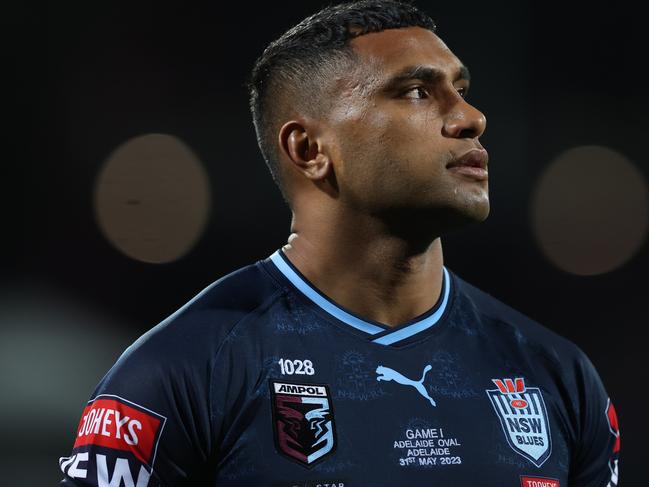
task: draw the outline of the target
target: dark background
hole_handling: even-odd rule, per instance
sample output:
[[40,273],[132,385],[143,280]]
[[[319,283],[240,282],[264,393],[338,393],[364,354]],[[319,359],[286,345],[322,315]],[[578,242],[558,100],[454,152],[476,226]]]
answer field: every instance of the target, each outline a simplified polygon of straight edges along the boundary
[[[81,410],[97,382],[127,345],[222,275],[269,255],[286,241],[291,218],[258,152],[243,81],[266,44],[326,3],[303,1],[291,3],[159,4],[145,1],[128,5],[51,3],[49,7],[14,7],[2,20],[9,62],[5,79],[17,82],[6,103],[18,109],[9,121],[9,144],[17,153],[3,163],[6,259],[0,283],[0,462],[4,485],[54,485],[59,478],[58,457],[69,455]],[[490,153],[491,214],[486,221],[442,238],[446,265],[467,280],[577,343],[594,362],[617,408],[622,432],[621,486],[643,486],[642,459],[649,431],[646,415],[648,373],[644,358],[649,250],[646,244],[619,268],[596,276],[577,276],[558,269],[541,252],[530,225],[530,199],[534,184],[553,157],[572,146],[594,144],[610,147],[628,156],[647,181],[649,170],[646,152],[647,92],[639,72],[646,59],[645,22],[628,2],[418,2],[437,21],[439,37],[472,69],[471,101],[487,115],[488,127],[481,140]],[[208,172],[212,195],[211,219],[203,235],[189,253],[169,264],[147,264],[124,256],[103,237],[93,216],[92,191],[99,168],[113,150],[128,139],[151,132],[178,136],[198,155]]]

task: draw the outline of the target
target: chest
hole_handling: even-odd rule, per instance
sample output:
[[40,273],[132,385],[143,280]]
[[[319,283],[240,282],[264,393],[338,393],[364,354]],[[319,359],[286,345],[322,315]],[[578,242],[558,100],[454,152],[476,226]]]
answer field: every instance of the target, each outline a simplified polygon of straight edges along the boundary
[[260,363],[254,388],[232,420],[217,469],[217,485],[269,485],[279,487],[331,487],[409,485],[465,485],[547,487],[566,486],[570,460],[570,431],[565,406],[545,377],[521,364],[484,360],[478,368],[473,360],[466,360],[461,353],[451,351],[412,355],[408,357],[349,349],[328,356],[269,353]]

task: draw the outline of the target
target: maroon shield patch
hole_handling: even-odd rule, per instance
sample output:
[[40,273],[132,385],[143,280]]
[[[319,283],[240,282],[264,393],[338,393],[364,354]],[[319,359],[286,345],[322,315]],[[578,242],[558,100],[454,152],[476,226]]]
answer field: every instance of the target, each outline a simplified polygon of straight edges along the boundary
[[335,449],[337,443],[331,397],[327,385],[318,384],[291,383],[283,381],[276,381],[271,379],[269,388],[271,393],[272,415],[275,445],[280,453],[308,468],[327,458]]

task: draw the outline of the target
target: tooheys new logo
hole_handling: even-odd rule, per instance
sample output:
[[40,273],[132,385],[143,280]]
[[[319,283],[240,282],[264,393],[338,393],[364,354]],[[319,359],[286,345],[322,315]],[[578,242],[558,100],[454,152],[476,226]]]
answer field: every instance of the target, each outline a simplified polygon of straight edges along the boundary
[[[155,459],[157,446],[166,418],[152,411],[117,396],[101,395],[89,402],[82,415],[78,429],[72,456],[60,458],[59,462],[61,470],[71,478],[85,479],[96,477],[98,486],[115,486],[122,485],[140,487],[147,487]],[[130,464],[138,466],[136,482],[134,480]]]
[[508,444],[514,451],[531,461],[536,467],[540,467],[549,457],[551,453],[551,437],[547,412],[541,392],[538,388],[526,387],[523,378],[491,379],[498,388],[486,391],[493,407],[500,420]]

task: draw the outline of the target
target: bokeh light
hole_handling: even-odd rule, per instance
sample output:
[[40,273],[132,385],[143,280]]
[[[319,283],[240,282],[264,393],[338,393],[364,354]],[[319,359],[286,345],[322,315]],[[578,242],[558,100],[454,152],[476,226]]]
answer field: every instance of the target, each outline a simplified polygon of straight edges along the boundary
[[111,312],[88,304],[86,299],[63,289],[55,282],[48,282],[41,279],[0,287],[0,409],[2,416],[0,423],[0,437],[4,440],[0,448],[0,468],[4,471],[2,484],[31,486],[56,485],[52,480],[63,477],[58,465],[58,458],[69,454],[72,449],[78,423],[86,401],[91,399],[93,391],[99,381],[125,349],[138,336],[129,330],[137,325],[122,314]]
[[556,266],[564,271],[580,275],[594,275],[608,272],[619,267],[632,258],[646,238],[649,221],[649,193],[646,182],[639,170],[623,155],[607,147],[590,145],[572,148],[562,153],[552,161],[536,185],[532,199],[532,225],[537,241],[545,256]]
[[211,200],[208,176],[199,159],[185,143],[175,136],[163,134],[147,134],[131,139],[117,148],[107,159],[97,178],[94,190],[94,205],[97,222],[103,234],[111,244],[124,254],[134,259],[150,263],[164,263],[173,261],[185,255],[201,237],[209,217]]

